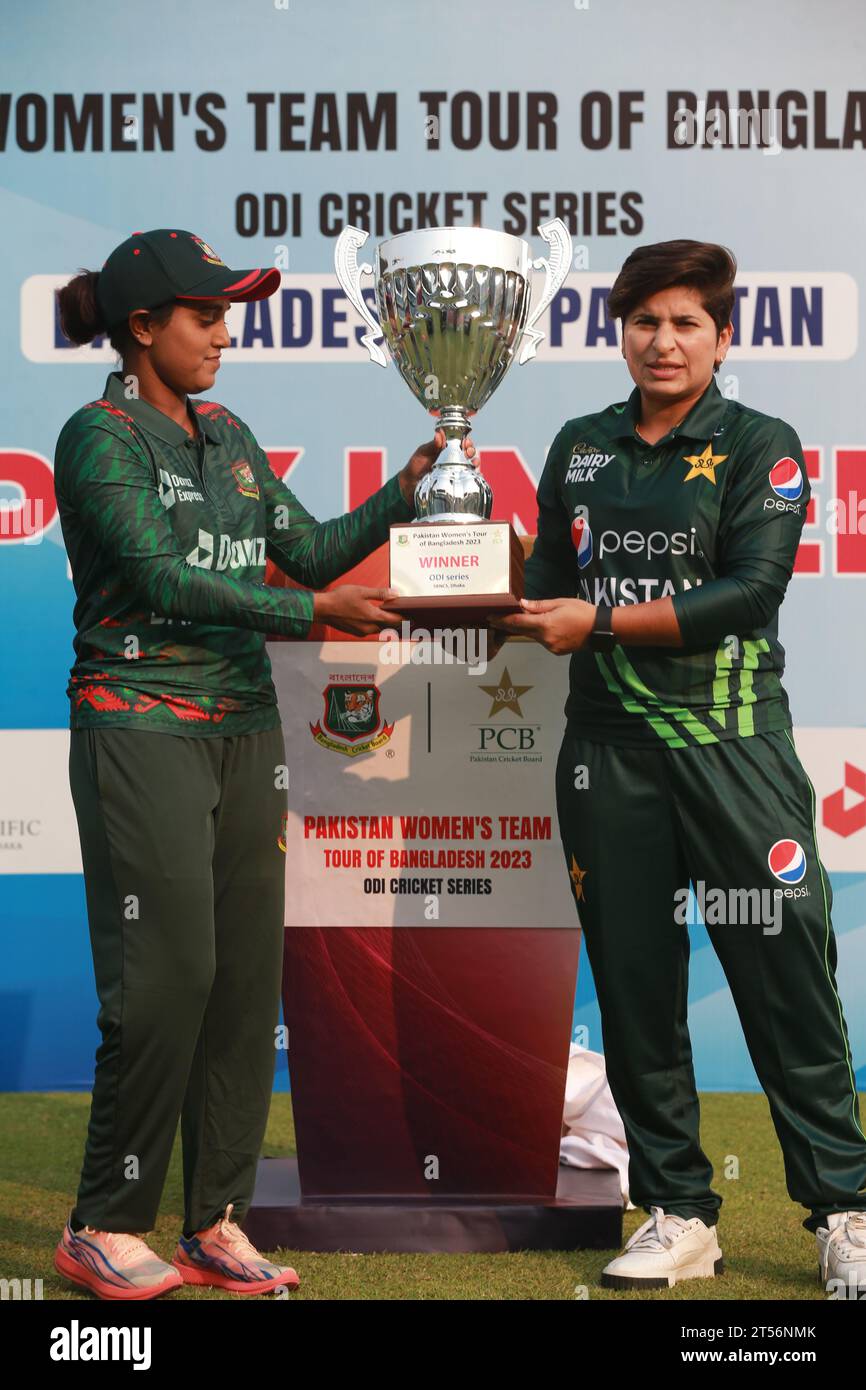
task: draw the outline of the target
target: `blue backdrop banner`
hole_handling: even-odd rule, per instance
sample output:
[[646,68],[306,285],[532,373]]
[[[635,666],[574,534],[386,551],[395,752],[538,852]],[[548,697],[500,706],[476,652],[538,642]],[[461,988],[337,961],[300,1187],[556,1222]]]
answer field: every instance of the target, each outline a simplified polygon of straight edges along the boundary
[[[538,225],[560,216],[573,237],[574,265],[540,326],[546,335],[534,362],[512,372],[474,424],[473,437],[496,493],[495,516],[530,534],[535,528],[535,490],[548,446],[564,420],[624,399],[633,389],[604,300],[625,257],[640,244],[681,237],[724,243],[739,259],[733,343],[717,380],[722,393],[794,426],[803,444],[813,495],[780,623],[798,750],[815,785],[820,847],[834,886],[840,984],[860,1086],[866,1071],[866,769],[864,599],[866,587],[866,437],[860,288],[866,266],[864,10],[860,0],[836,0],[831,12],[800,0],[732,0],[720,10],[675,0],[647,7],[620,0],[562,0],[538,8],[508,0],[422,5],[213,0],[205,9],[152,0],[144,8],[33,0],[7,24],[0,64],[0,190],[4,263],[0,286],[0,559],[4,605],[0,659],[0,910],[5,968],[0,1026],[0,1089],[89,1088],[98,1037],[83,882],[66,766],[73,592],[53,491],[53,446],[67,417],[102,393],[107,373],[119,365],[105,340],[75,349],[61,333],[52,292],[81,268],[96,269],[132,231],[173,226],[199,235],[231,266],[277,266],[282,288],[270,299],[230,310],[231,344],[211,393],[248,423],[276,467],[312,514],[327,518],[359,503],[433,431],[396,372],[371,365],[360,339],[365,328],[334,275],[334,240],[348,224],[371,233],[359,257],[371,261],[377,241],[413,228],[473,224],[507,230],[547,253]],[[758,1089],[729,991],[702,924],[692,925],[691,1026],[699,1088]],[[583,957],[575,1005],[576,1037],[602,1051],[592,973]]]

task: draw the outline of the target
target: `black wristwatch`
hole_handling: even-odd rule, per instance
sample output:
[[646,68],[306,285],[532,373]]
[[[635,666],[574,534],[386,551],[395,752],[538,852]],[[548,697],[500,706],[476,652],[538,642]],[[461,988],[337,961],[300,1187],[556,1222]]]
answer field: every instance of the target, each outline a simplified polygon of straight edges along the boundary
[[612,607],[600,603],[596,607],[594,624],[589,639],[589,645],[592,650],[604,652],[609,651],[617,644],[618,638],[612,629]]

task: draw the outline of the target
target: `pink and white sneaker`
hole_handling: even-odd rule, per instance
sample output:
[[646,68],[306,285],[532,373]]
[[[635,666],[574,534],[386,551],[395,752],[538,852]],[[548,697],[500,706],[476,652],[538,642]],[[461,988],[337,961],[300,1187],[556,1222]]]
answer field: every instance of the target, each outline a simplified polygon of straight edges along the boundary
[[231,1217],[234,1204],[228,1204],[224,1216],[189,1239],[181,1235],[172,1264],[182,1277],[184,1283],[214,1286],[242,1294],[268,1293],[279,1286],[297,1288],[300,1282],[297,1272],[291,1267],[277,1265],[260,1254]]
[[136,1300],[151,1299],[181,1286],[184,1280],[174,1266],[164,1261],[140,1238],[133,1234],[102,1231],[87,1226],[75,1233],[68,1221],[56,1249],[53,1262],[55,1269],[69,1281],[96,1294],[103,1299]]

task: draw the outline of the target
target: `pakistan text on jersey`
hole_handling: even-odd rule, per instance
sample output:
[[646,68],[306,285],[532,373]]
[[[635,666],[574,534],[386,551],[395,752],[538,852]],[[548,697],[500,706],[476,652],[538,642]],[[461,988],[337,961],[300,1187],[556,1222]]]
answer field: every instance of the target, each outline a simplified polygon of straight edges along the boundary
[[693,583],[684,578],[679,586],[671,579],[625,577],[588,580],[582,577],[578,580],[584,599],[596,605],[601,604],[609,606],[639,603],[672,596],[678,591],[682,592],[702,584],[701,578],[696,578]]

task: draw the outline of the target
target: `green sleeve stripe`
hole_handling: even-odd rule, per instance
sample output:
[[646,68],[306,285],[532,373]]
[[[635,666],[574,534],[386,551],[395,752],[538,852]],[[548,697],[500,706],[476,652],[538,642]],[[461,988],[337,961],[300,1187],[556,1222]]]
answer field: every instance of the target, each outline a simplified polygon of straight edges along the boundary
[[621,678],[633,691],[654,704],[660,711],[677,719],[699,744],[713,743],[718,742],[718,737],[710,730],[688,709],[660,703],[655,695],[645,684],[626,658],[622,648],[617,646],[613,650],[613,657]]
[[712,685],[713,706],[708,713],[723,729],[727,727],[727,711],[731,705],[729,681],[730,675],[733,668],[731,657],[726,644],[728,639],[722,639],[717,650],[715,673]]
[[669,747],[688,747],[687,741],[680,736],[672,726],[628,695],[613,674],[609,672],[601,654],[596,651],[595,656],[600,671],[609,691],[620,700],[623,706],[628,712],[644,716],[653,729]]
[[768,641],[762,638],[756,641],[752,639],[743,639],[743,664],[740,671],[739,690],[740,703],[737,708],[738,733],[742,737],[754,736],[754,712],[752,707],[756,700],[752,672],[758,669],[759,653],[769,651]]

